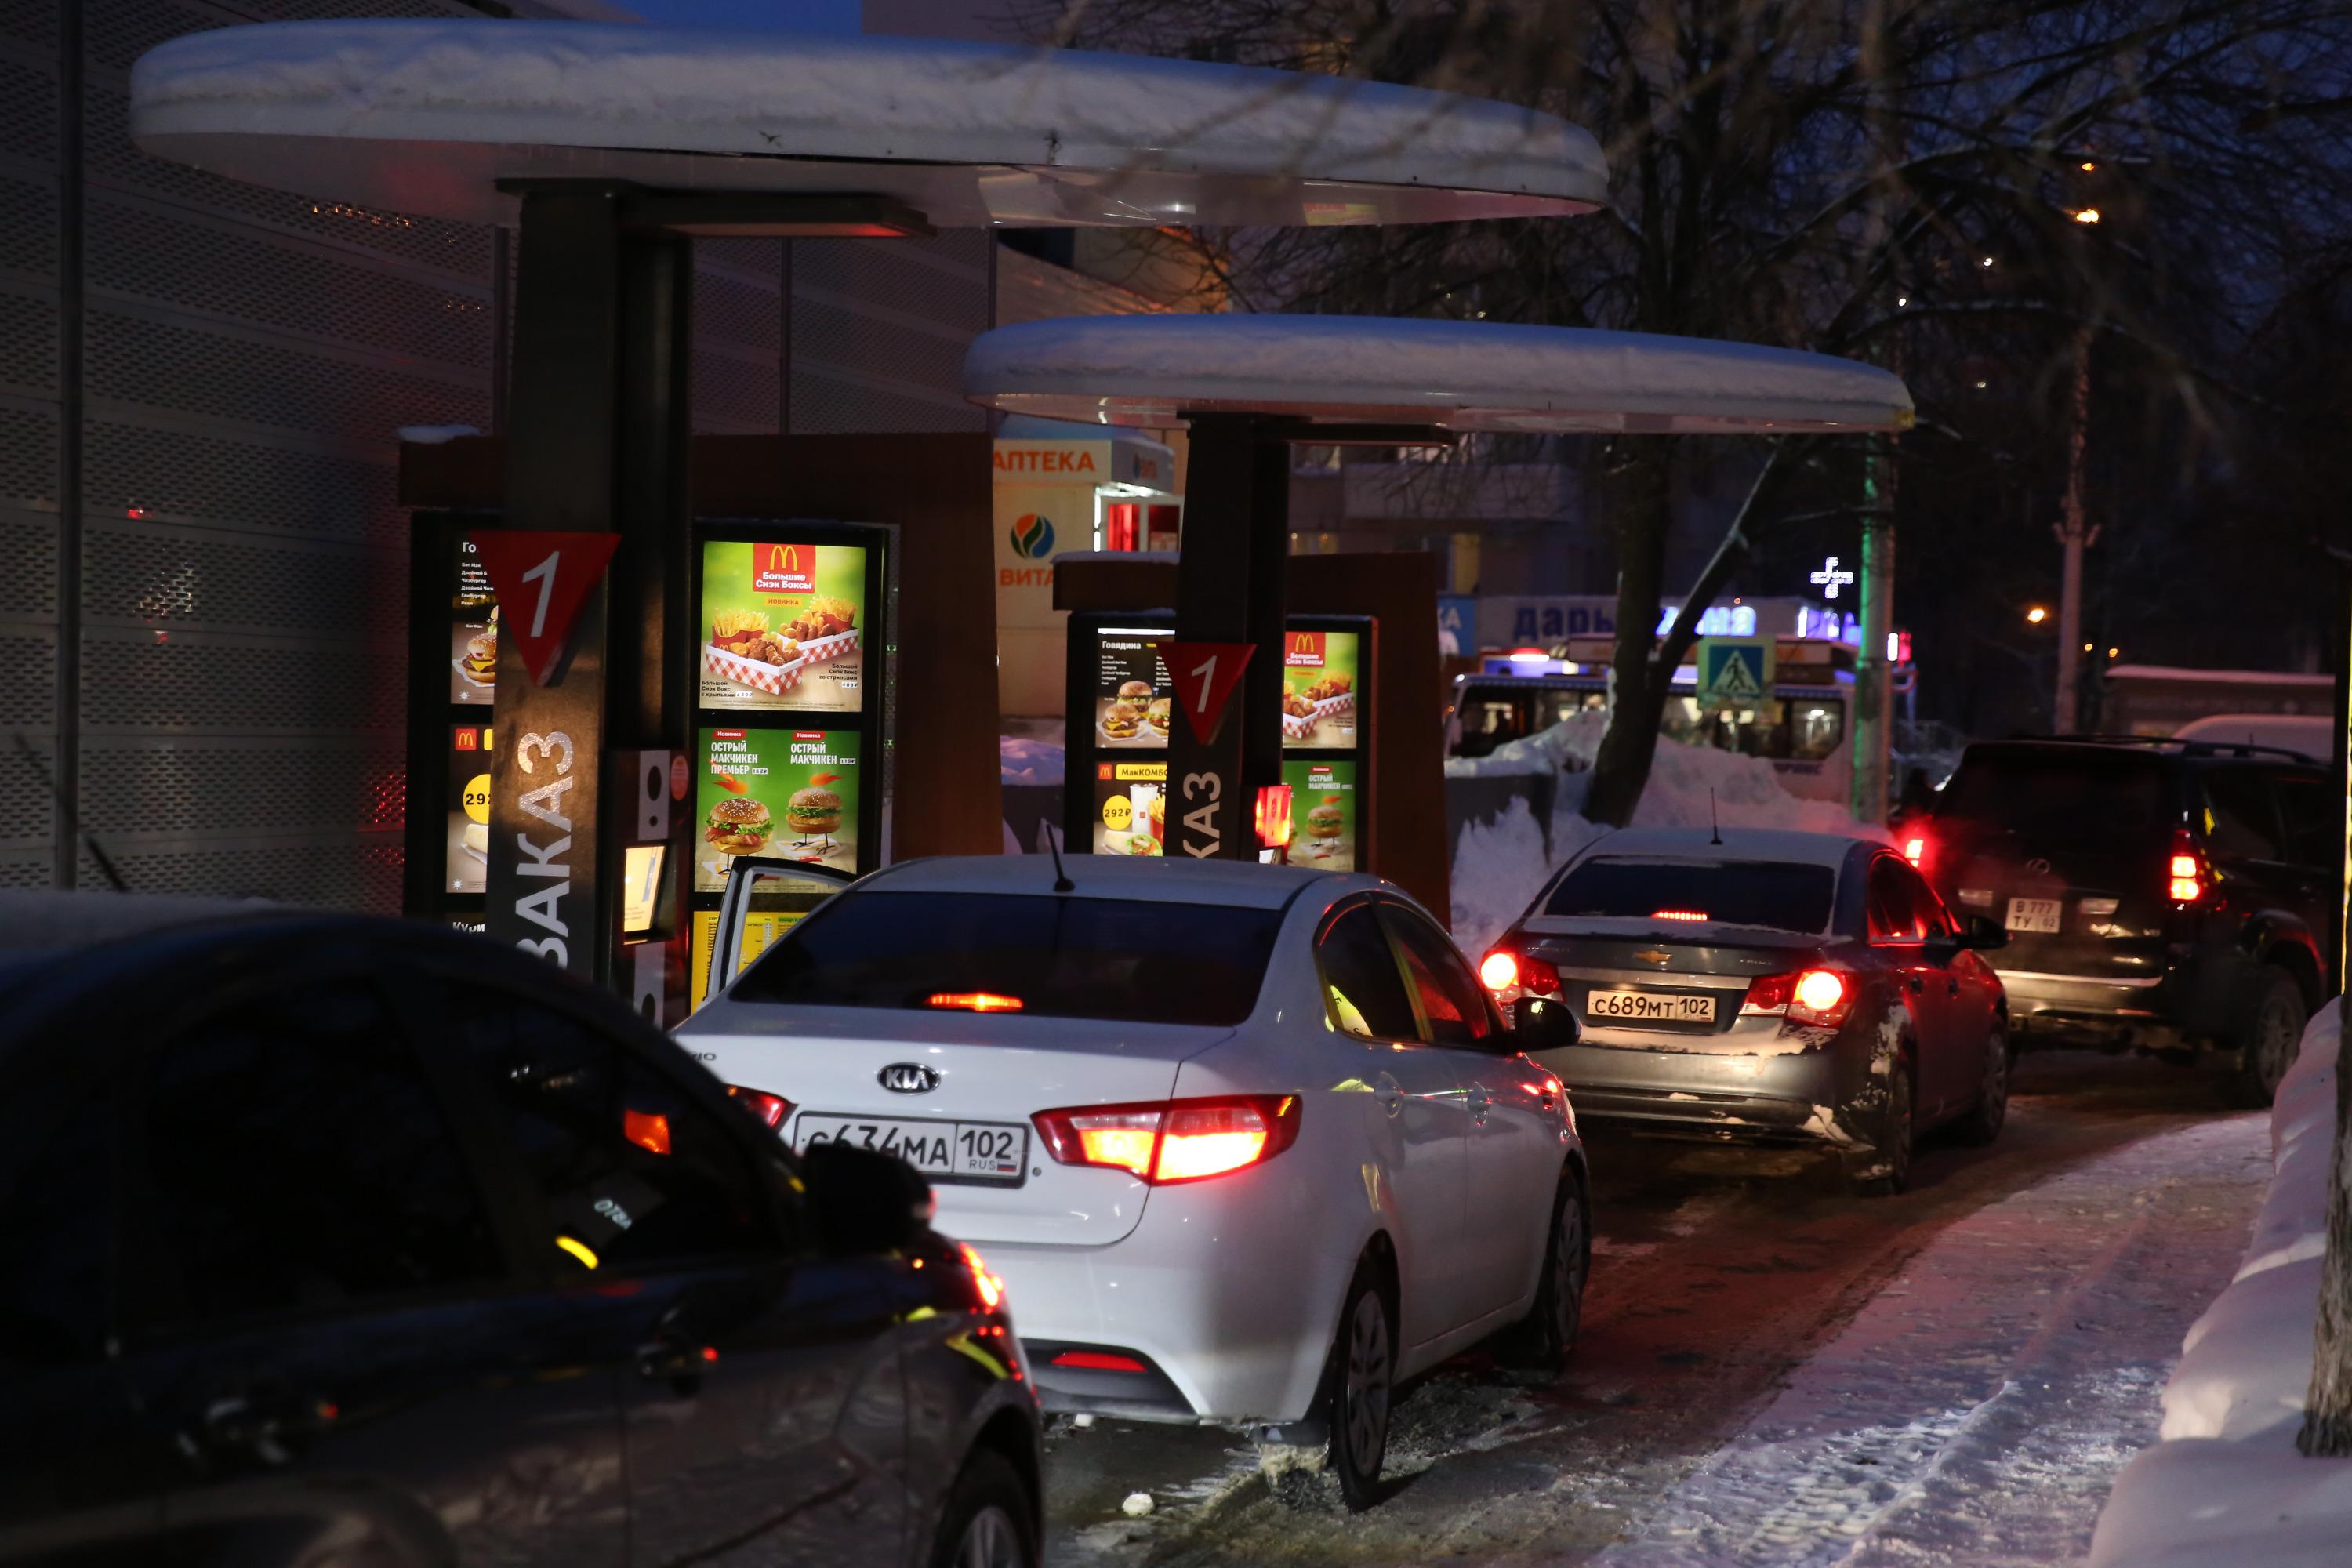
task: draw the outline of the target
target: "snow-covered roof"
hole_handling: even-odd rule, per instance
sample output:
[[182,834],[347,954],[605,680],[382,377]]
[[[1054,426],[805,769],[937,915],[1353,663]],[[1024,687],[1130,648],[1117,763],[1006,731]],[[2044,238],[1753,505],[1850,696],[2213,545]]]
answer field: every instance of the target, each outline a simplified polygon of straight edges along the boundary
[[1003,327],[976,338],[965,360],[964,395],[992,407],[1099,424],[1169,426],[1187,413],[1246,410],[1333,421],[1427,423],[1455,430],[1768,432],[1901,430],[1913,423],[1913,402],[1901,379],[1883,368],[1834,356],[1755,345],[1655,335],[1468,321],[1307,316],[1166,315],[1053,320]]
[[1604,159],[1591,135],[1554,117],[1489,100],[1346,79],[1153,58],[911,38],[541,22],[373,19],[269,23],[186,35],[152,48],[133,66],[130,120],[134,141],[146,153],[275,188],[463,221],[510,220],[513,202],[494,182],[520,178],[616,179],[667,191],[879,195],[906,202],[940,226],[1023,224],[1063,226],[1359,224],[1581,213],[1606,200]]

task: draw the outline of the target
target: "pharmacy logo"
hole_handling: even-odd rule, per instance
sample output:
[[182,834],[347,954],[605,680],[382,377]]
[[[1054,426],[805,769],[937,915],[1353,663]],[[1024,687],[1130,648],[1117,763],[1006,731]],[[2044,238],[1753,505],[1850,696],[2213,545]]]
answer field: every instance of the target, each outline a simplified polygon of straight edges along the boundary
[[1053,524],[1043,514],[1024,514],[1018,518],[1009,531],[1009,540],[1015,553],[1028,559],[1042,560],[1051,555],[1056,535]]

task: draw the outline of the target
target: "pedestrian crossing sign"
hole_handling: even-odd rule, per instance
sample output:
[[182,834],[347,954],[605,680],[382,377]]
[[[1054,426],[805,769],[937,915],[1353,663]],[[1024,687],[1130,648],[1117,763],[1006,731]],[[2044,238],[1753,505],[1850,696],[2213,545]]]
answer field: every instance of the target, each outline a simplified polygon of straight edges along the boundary
[[1700,638],[1696,644],[1697,700],[1704,709],[1762,700],[1773,683],[1775,645],[1771,638]]

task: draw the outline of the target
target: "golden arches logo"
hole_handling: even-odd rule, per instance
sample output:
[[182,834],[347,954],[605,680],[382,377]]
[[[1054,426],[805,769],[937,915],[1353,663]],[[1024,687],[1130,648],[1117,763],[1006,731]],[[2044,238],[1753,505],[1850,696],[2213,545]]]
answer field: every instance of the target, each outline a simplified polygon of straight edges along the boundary
[[1317,651],[1315,633],[1300,632],[1295,635],[1293,647],[1295,652],[1310,654]]
[[768,567],[769,572],[797,573],[800,569],[797,545],[777,544],[771,547]]

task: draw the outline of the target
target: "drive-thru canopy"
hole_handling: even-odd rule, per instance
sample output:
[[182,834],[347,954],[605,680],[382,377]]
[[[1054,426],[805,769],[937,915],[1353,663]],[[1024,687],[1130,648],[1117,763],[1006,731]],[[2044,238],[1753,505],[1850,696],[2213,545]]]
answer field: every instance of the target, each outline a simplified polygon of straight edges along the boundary
[[965,361],[966,395],[991,407],[1067,420],[1165,427],[1191,415],[1239,412],[1325,422],[1422,425],[1446,431],[1724,432],[1754,434],[1899,430],[1912,424],[1913,402],[1898,375],[1867,363],[1807,352],[1696,339],[1475,321],[1257,315],[1088,318],[1045,321],[1002,328],[977,338]]
[[273,187],[465,221],[512,221],[513,199],[497,183],[517,179],[617,180],[670,192],[854,194],[889,196],[937,225],[1370,224],[1583,212],[1606,200],[1604,160],[1591,134],[1550,116],[1492,101],[1360,80],[1154,58],[891,37],[695,31],[557,22],[365,20],[264,25],[188,35],[146,54],[132,73],[131,133],[147,153]]

